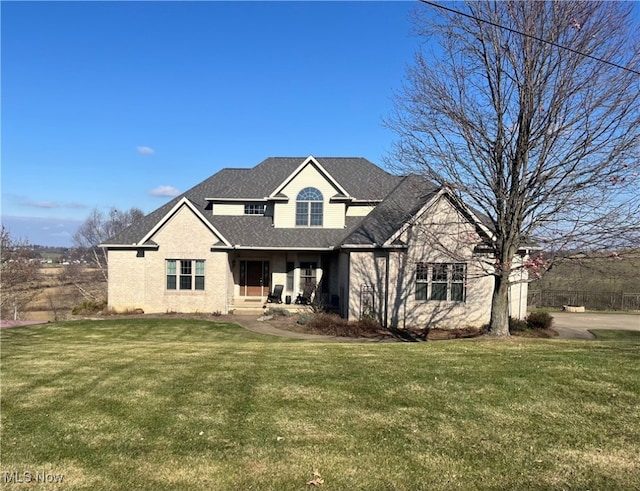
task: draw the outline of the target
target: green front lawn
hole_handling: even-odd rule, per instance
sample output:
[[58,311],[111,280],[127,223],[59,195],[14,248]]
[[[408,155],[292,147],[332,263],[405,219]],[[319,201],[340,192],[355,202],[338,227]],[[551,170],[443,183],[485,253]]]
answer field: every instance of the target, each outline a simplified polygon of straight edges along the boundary
[[633,342],[640,343],[640,331],[623,330],[601,329],[591,329],[590,332],[599,340],[629,341]]
[[[199,320],[151,319],[123,319],[53,324],[1,331],[2,377],[2,489],[103,490],[305,490],[313,480],[325,490],[627,490],[640,488],[640,341],[569,341],[528,339],[443,341],[420,343],[325,343],[288,340],[252,334],[238,327]],[[63,473],[63,483],[35,484],[15,483],[19,479],[51,479]]]

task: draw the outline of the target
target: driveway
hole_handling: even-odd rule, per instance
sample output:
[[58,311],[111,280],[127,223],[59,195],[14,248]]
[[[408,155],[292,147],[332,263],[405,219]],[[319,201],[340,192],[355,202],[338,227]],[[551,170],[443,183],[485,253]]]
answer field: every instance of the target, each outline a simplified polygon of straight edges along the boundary
[[553,327],[559,334],[559,338],[570,339],[594,339],[594,336],[588,331],[592,329],[634,330],[640,332],[640,315],[636,314],[604,314],[587,312],[583,313],[553,312],[551,314],[554,320]]
[[22,321],[4,320],[0,320],[0,329],[8,328],[13,327],[17,327],[33,325],[42,324],[48,323],[48,321]]

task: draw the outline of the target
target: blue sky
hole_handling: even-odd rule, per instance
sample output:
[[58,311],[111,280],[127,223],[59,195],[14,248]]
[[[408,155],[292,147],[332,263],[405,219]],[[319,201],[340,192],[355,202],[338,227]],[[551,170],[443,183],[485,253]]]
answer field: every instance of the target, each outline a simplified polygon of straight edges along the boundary
[[380,121],[391,112],[393,91],[400,88],[419,41],[411,35],[410,13],[417,3],[409,2],[1,2],[2,39],[2,221],[14,235],[42,245],[71,245],[71,234],[92,209],[140,207],[146,214],[224,167],[251,167],[270,156],[362,156],[380,165],[395,137]]

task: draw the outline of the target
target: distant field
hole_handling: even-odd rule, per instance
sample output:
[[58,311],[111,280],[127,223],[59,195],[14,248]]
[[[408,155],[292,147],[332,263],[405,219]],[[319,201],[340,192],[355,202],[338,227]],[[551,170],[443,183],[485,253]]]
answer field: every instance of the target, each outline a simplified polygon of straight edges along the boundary
[[549,307],[560,308],[564,305],[582,305],[591,310],[640,310],[640,251],[623,251],[617,255],[602,255],[597,258],[576,257],[555,265],[539,279],[532,281],[529,285],[529,306],[541,308]]
[[[48,266],[40,269],[40,280],[35,284],[29,286],[33,291],[33,296],[27,307],[23,316],[25,320],[63,320],[68,318],[73,308],[83,302],[84,298],[78,287],[68,279],[64,278],[64,266]],[[82,289],[89,292],[96,297],[106,300],[107,296],[107,287],[106,282],[102,281],[96,270],[89,268],[85,268],[78,283]]]
[[6,480],[32,471],[64,479],[41,489],[61,490],[270,490],[279,491],[313,489],[311,482],[326,490],[492,490],[640,490],[640,340],[586,341],[535,340],[531,339],[443,341],[418,343],[324,343],[288,340],[251,333],[233,325],[182,319],[120,319],[64,323],[0,330],[2,371],[2,474],[6,490],[38,489]]

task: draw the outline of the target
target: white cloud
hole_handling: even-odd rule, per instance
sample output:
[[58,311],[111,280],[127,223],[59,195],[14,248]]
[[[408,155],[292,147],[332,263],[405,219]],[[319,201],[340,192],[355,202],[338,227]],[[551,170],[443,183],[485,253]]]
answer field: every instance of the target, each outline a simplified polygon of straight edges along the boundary
[[86,204],[75,202],[62,202],[51,200],[33,200],[25,196],[10,195],[9,197],[19,205],[24,207],[46,209],[86,209],[90,207]]
[[172,197],[177,196],[181,192],[173,186],[159,186],[151,190],[147,193],[152,196],[165,197]]
[[31,202],[26,202],[25,205],[30,207],[39,208],[52,209],[61,207],[61,204],[57,202],[53,201],[29,201]]
[[155,152],[156,151],[152,148],[148,146],[138,146],[136,147],[139,154],[144,155],[153,155]]

